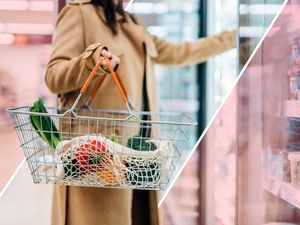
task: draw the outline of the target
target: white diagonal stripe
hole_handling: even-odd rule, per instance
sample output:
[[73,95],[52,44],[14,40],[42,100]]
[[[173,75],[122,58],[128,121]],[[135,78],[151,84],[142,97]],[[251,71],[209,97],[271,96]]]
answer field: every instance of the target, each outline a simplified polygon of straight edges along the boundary
[[125,11],[127,11],[130,7],[134,1],[135,0],[130,0],[127,4],[126,8],[125,6]]
[[17,174],[21,168],[24,164],[25,160],[25,157],[18,166],[17,168],[11,177],[8,181],[7,183],[2,190],[1,192],[0,190],[0,199],[2,196],[5,192],[14,179]]

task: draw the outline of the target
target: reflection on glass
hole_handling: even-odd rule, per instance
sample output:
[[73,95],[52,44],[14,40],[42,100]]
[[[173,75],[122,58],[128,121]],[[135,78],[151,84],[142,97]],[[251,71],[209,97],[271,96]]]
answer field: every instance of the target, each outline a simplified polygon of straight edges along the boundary
[[273,20],[275,16],[279,11],[284,1],[285,0],[239,0],[239,22],[240,30],[239,28],[240,42],[240,47],[239,51],[240,55],[240,70],[244,66],[253,51],[263,36],[266,30],[269,26]]
[[[232,88],[237,75],[236,71],[237,65],[237,53],[236,48],[230,51],[209,60],[207,64],[207,92],[206,96],[207,102],[206,110],[207,118],[207,123],[210,121],[216,110]],[[208,3],[208,24],[208,34],[214,34],[219,33],[223,31],[237,29],[237,0],[219,0],[217,1],[213,1]]]

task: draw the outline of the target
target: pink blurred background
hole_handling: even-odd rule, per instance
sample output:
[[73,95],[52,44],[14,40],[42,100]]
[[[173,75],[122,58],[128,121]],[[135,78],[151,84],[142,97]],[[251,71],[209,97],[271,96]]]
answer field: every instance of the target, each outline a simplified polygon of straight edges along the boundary
[[0,180],[0,191],[4,186],[12,175],[23,158],[22,152],[20,150],[18,141],[9,118],[4,109],[19,105],[26,105],[30,104],[39,96],[43,96],[49,102],[53,101],[53,96],[51,97],[45,86],[41,75],[47,62],[49,54],[51,38],[53,27],[54,16],[53,12],[56,6],[53,1],[47,1],[43,2],[39,1],[35,2],[13,1],[0,1],[1,14],[0,15],[0,27],[1,31],[0,36],[1,59],[0,64],[0,88],[1,93],[0,104],[0,169],[1,173]]

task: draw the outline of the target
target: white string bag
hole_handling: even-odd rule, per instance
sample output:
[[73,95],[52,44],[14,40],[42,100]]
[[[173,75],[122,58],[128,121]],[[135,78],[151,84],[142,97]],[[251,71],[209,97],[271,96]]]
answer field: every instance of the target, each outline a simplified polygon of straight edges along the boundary
[[[93,186],[99,185],[107,185],[127,187],[153,187],[159,184],[159,181],[167,176],[170,169],[173,153],[173,147],[171,142],[167,141],[156,141],[148,140],[156,145],[157,149],[153,151],[138,151],[119,144],[112,141],[99,134],[100,135],[91,135],[76,137],[69,141],[64,141],[57,146],[55,159],[61,162],[56,165],[60,165],[56,169],[56,177],[72,180],[72,184],[76,180],[81,184]],[[98,168],[91,172],[88,172],[83,175],[82,169],[73,163],[77,152],[80,148],[80,147],[94,140],[101,142],[105,147],[106,152],[109,156],[105,161],[107,165],[103,167],[98,167],[95,165],[91,165]],[[66,171],[66,165],[69,165],[69,170]],[[83,163],[88,165],[88,162]],[[68,176],[66,178],[66,172]]]

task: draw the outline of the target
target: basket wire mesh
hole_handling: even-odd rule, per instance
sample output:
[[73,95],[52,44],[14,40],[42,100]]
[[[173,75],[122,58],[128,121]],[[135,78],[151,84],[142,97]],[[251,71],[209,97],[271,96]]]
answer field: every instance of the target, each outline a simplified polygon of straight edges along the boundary
[[[143,112],[136,110],[118,74],[114,72],[107,58],[101,57],[71,108],[53,107],[46,107],[47,113],[31,112],[29,106],[13,108],[8,110],[10,114],[33,179],[33,183],[50,183],[59,185],[134,189],[155,190],[166,190],[170,180],[183,151],[191,148],[191,133],[197,123],[188,116],[182,113]],[[89,104],[107,74],[103,74],[95,85],[90,97],[84,106],[78,108],[77,105],[104,59],[106,62],[128,111],[106,110],[92,109]],[[60,136],[62,141],[54,148],[47,144],[33,126],[31,121],[32,117],[39,120],[42,132],[49,134],[51,138],[50,142],[55,141],[54,136]],[[48,119],[52,119],[51,129],[42,129],[50,124],[45,124]],[[57,130],[52,128],[56,126]]]

